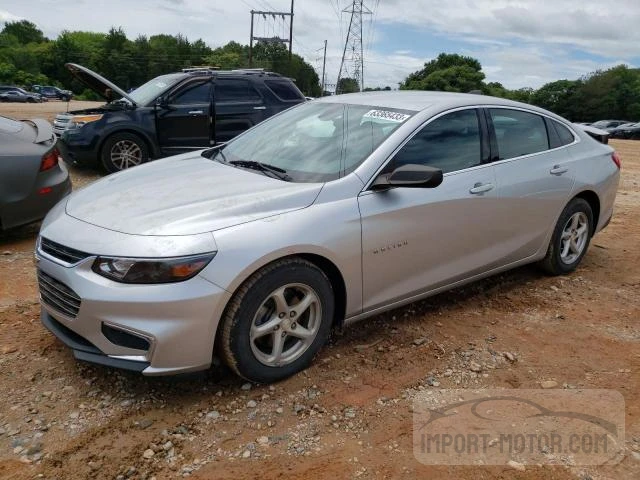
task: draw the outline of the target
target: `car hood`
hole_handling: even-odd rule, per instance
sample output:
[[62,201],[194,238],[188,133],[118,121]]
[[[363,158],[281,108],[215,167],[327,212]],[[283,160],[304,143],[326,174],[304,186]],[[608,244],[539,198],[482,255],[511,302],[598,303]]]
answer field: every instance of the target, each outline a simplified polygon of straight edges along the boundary
[[264,176],[260,173],[236,168],[190,153],[140,166],[107,177],[71,195],[66,207],[66,213],[79,220],[107,229],[129,234],[142,235],[190,235],[212,231],[306,207],[312,204],[322,188],[322,184],[290,183]]
[[71,63],[66,63],[65,66],[74,77],[109,102],[115,100],[114,95],[110,95],[106,92],[110,90],[117,95],[127,100],[131,105],[135,106],[137,104],[127,94],[126,92],[105,78],[87,68],[77,64]]

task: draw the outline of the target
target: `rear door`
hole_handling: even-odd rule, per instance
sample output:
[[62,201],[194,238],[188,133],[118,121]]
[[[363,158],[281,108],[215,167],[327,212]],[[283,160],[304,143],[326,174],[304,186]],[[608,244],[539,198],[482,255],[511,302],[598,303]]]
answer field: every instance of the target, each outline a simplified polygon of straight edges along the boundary
[[565,126],[556,121],[531,112],[516,109],[490,108],[487,113],[494,132],[498,155],[495,165],[500,203],[496,212],[503,220],[500,225],[500,234],[505,244],[505,264],[531,257],[543,246],[543,242],[550,228],[553,228],[557,217],[567,203],[574,181],[573,171],[576,167],[568,146],[576,141],[574,134]]
[[175,91],[169,94],[164,106],[156,108],[156,125],[159,143],[163,150],[176,152],[208,147],[211,141],[212,85],[209,79],[197,79],[181,86]]
[[254,87],[250,81],[244,78],[217,78],[214,85],[215,113],[215,143],[226,142],[265,119],[266,106],[261,95]]

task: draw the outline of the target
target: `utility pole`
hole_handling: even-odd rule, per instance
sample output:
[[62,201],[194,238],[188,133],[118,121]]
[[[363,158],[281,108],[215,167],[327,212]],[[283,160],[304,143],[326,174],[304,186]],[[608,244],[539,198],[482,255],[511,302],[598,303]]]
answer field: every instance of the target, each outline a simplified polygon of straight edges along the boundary
[[249,57],[249,67],[252,67],[252,58],[253,42],[254,34],[253,36],[254,28],[254,15],[255,11],[251,10],[251,21],[250,36]]
[[323,59],[322,78],[321,83],[322,87],[322,91],[321,96],[324,96],[325,88],[325,84],[326,78],[325,74],[326,64],[327,41],[326,39],[324,42],[324,54]]
[[368,15],[373,13],[364,4],[364,0],[353,0],[351,7],[342,11],[345,13],[350,13],[351,15],[337,82],[336,90],[336,94],[339,94],[340,82],[341,79],[350,77],[355,79],[359,86],[360,91],[363,91],[364,74],[363,35],[363,30],[362,15]]
[[[253,46],[254,40],[259,42],[270,43],[279,43],[288,44],[289,57],[289,61],[291,61],[292,52],[293,30],[293,18],[294,0],[291,0],[291,12],[267,11],[258,11],[252,10],[250,11],[251,17],[250,42],[249,47],[249,67],[252,67],[253,57]],[[289,17],[289,38],[283,38],[276,35],[269,37],[254,36],[254,15],[260,17],[261,15],[266,22],[268,16],[273,18],[280,17],[284,20],[285,17]]]
[[294,0],[291,0],[291,9],[290,18],[289,39],[289,61],[291,64],[292,52],[293,29],[294,7]]

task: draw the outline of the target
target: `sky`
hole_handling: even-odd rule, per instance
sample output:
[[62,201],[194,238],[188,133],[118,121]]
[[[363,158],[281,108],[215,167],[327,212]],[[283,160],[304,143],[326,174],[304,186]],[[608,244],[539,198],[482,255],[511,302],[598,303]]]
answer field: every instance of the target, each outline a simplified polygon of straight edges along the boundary
[[[640,68],[640,0],[617,0],[613,3],[593,0],[366,0],[365,4],[372,12],[363,19],[363,40],[365,65],[364,86],[396,87],[405,77],[442,52],[468,55],[480,60],[488,81],[497,81],[509,88],[539,87],[548,82],[560,79],[575,79],[594,71],[623,63]],[[290,11],[290,0],[57,0],[0,0],[0,22],[27,19],[35,23],[51,39],[64,30],[108,31],[112,26],[122,27],[131,40],[139,35],[182,34],[191,40],[201,39],[214,48],[232,40],[248,44],[250,32],[250,10],[273,11]],[[341,11],[350,7],[351,0],[295,0],[293,27],[294,33],[293,51],[303,57],[321,73],[324,40],[327,40],[327,84],[336,83],[350,15]],[[288,36],[288,24],[282,18],[256,17],[255,36]]]

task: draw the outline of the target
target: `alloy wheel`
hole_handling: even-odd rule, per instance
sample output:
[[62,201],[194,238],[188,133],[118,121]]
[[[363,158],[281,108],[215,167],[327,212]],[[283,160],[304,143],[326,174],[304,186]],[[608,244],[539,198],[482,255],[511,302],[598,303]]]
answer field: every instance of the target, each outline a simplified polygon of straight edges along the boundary
[[580,256],[584,250],[589,238],[589,221],[587,215],[583,212],[576,212],[568,220],[563,229],[561,238],[560,255],[562,262],[568,265],[574,263]]
[[320,328],[322,319],[322,309],[320,300],[316,292],[310,287],[303,284],[296,283],[285,285],[271,292],[259,307],[253,319],[250,330],[250,342],[252,351],[255,357],[260,363],[272,367],[279,367],[293,362],[306,352],[314,341]]
[[139,165],[141,164],[143,155],[142,150],[138,144],[130,140],[120,140],[112,146],[110,158],[113,164],[118,170],[122,170],[128,168]]

